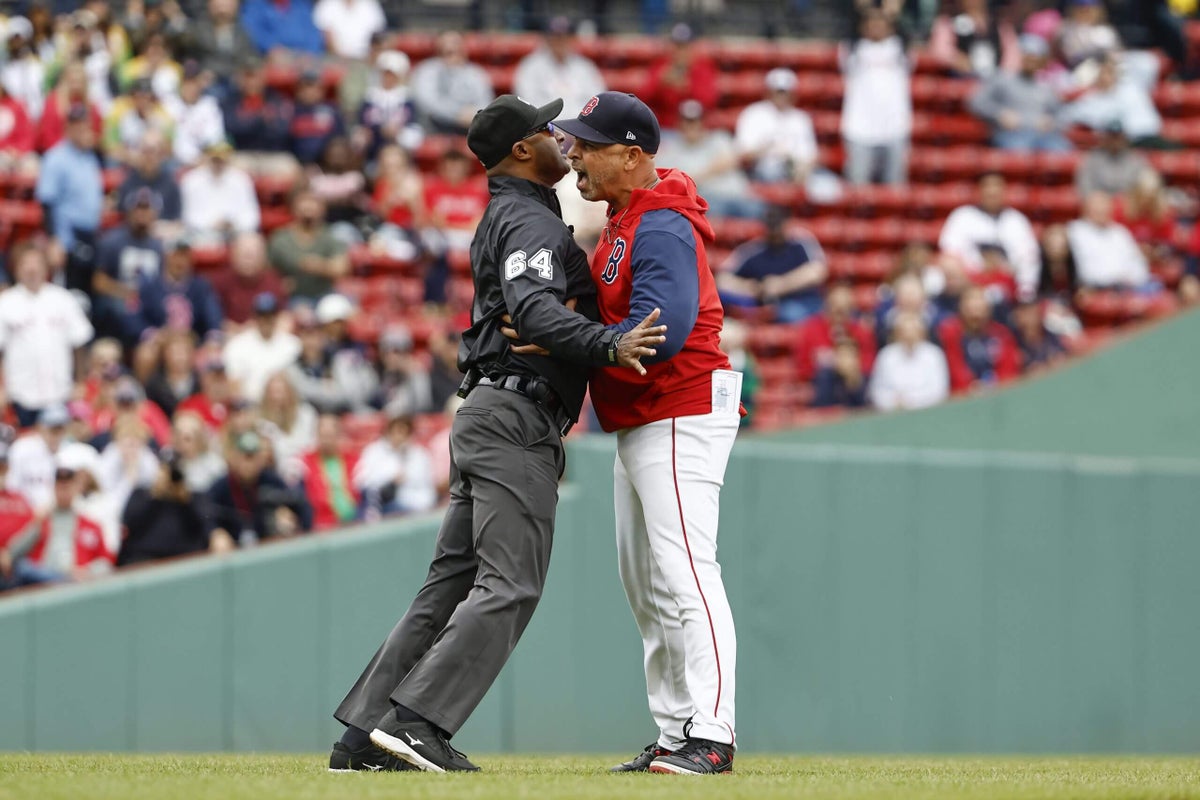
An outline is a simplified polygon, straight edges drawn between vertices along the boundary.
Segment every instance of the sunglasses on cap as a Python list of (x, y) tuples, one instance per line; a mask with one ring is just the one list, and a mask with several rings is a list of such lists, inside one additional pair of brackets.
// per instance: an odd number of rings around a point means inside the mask
[(67, 468), (57, 468), (55, 474), (55, 478), (56, 482), (63, 482), (71, 480), (75, 477), (75, 471)]
[(556, 133), (556, 128), (552, 122), (548, 122), (543, 125), (529, 131), (521, 138), (525, 139), (530, 138), (540, 133), (545, 132), (552, 134)]

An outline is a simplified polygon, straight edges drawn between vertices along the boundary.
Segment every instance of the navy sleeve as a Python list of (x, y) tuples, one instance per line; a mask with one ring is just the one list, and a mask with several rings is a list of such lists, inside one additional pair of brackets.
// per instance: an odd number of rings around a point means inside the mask
[(117, 229), (102, 238), (97, 246), (96, 267), (102, 272), (115, 279), (119, 279), (119, 257), (126, 241), (121, 230)]
[(658, 323), (667, 325), (666, 341), (657, 347), (657, 356), (641, 359), (647, 365), (668, 360), (682, 350), (697, 320), (699, 309), (699, 281), (695, 235), (691, 224), (682, 214), (665, 209), (645, 213), (637, 229), (631, 254), (632, 282), (629, 316), (613, 328), (623, 333), (633, 329), (656, 307), (662, 310)]

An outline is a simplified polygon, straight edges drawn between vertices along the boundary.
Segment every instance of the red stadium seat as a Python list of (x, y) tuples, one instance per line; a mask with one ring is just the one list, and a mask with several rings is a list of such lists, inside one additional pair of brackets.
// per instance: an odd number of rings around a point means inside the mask
[(296, 184), (296, 178), (289, 176), (256, 174), (252, 176), (258, 198), (261, 204), (268, 205), (276, 203), (286, 203), (289, 195)]
[(804, 200), (804, 188), (794, 183), (781, 183), (775, 184), (757, 183), (752, 187), (754, 193), (768, 203), (794, 209), (803, 204)]
[(718, 245), (732, 249), (763, 236), (765, 232), (765, 227), (763, 223), (756, 220), (750, 220), (731, 218), (711, 220)]
[(603, 76), (608, 89), (613, 91), (636, 92), (641, 90), (646, 81), (647, 72), (644, 68), (638, 67), (637, 68), (607, 69), (603, 71)]
[(712, 51), (712, 56), (722, 70), (732, 72), (756, 71), (760, 73), (779, 65), (779, 57), (776, 47), (761, 41), (724, 41), (716, 43)]
[(765, 384), (772, 385), (792, 381), (795, 377), (795, 371), (794, 358), (789, 354), (770, 357), (756, 357), (756, 364), (760, 376)]
[(598, 54), (600, 61), (609, 66), (636, 67), (641, 71), (667, 52), (667, 44), (661, 37), (630, 36), (632, 37), (606, 37)]
[(227, 247), (219, 245), (193, 248), (192, 253), (192, 266), (199, 273), (210, 273), (222, 270), (229, 264), (229, 252)]
[(406, 32), (393, 35), (390, 43), (392, 47), (405, 53), (414, 64), (435, 54), (436, 48), (436, 38), (434, 34), (423, 32)]
[(874, 252), (857, 254), (839, 254), (829, 258), (830, 275), (832, 280), (849, 281), (854, 283), (875, 285), (885, 281), (895, 266), (895, 256), (886, 252)]
[(855, 305), (860, 313), (868, 314), (874, 311), (879, 302), (879, 290), (877, 286), (867, 285), (855, 286), (854, 293)]
[(275, 207), (266, 207), (261, 210), (261, 226), (264, 234), (268, 235), (277, 229), (285, 226), (292, 221), (292, 216), (289, 208), (285, 206), (279, 206)]
[(718, 80), (719, 104), (724, 107), (743, 107), (762, 98), (764, 90), (764, 77), (762, 73), (756, 72), (719, 73)]
[(485, 67), (494, 90), (496, 94), (505, 94), (512, 93), (515, 70), (514, 65), (505, 65), (501, 66), (493, 66)]
[(844, 91), (844, 82), (842, 76), (838, 73), (800, 73), (796, 92), (797, 103), (800, 107), (810, 111), (823, 108), (840, 112)]
[(791, 353), (799, 336), (798, 325), (774, 324), (772, 325), (761, 325), (748, 331), (747, 347), (756, 357), (767, 358)]
[(799, 44), (780, 46), (775, 54), (774, 65), (787, 67), (799, 73), (839, 73), (837, 53), (837, 45), (807, 42)]

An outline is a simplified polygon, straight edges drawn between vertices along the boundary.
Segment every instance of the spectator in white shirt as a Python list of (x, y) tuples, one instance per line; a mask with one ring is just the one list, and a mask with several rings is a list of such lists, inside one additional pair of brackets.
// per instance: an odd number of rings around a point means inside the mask
[(753, 177), (759, 181), (774, 182), (794, 181), (804, 185), (817, 166), (819, 153), (812, 121), (807, 113), (795, 107), (795, 92), (798, 80), (794, 72), (784, 68), (776, 68), (766, 74), (766, 98), (749, 105), (739, 114), (736, 127), (736, 144), (740, 155), (747, 164)]
[(433, 132), (464, 135), (475, 113), (494, 99), (494, 91), (489, 76), (483, 68), (468, 61), (464, 39), (457, 31), (447, 31), (440, 34), (437, 40), (437, 56), (426, 59), (416, 66), (412, 75), (413, 98), (419, 113)]
[(78, 441), (68, 441), (62, 445), (56, 457), (57, 469), (65, 469), (75, 473), (75, 479), (79, 486), (77, 499), (74, 504), (75, 509), (83, 516), (97, 524), (101, 528), (106, 548), (113, 553), (119, 552), (121, 541), (121, 530), (120, 517), (123, 509), (109, 493), (103, 490), (99, 482), (100, 471), (100, 454), (91, 445)]
[(159, 461), (149, 446), (150, 433), (146, 425), (133, 414), (121, 415), (115, 422), (112, 431), (112, 439), (100, 455), (97, 471), (97, 478), (102, 489), (114, 505), (123, 512), (130, 495), (138, 488), (148, 488), (153, 484), (158, 473)]
[(1149, 268), (1142, 250), (1128, 229), (1122, 225), (1113, 221), (1113, 200), (1107, 193), (1096, 191), (1085, 198), (1081, 218), (1067, 224), (1067, 234), (1076, 267), (1076, 274), (1079, 285), (1085, 288), (1115, 288), (1136, 289), (1151, 288)]
[(893, 328), (893, 342), (882, 349), (875, 360), (869, 388), (869, 398), (874, 407), (883, 411), (924, 408), (945, 401), (949, 396), (949, 374), (946, 359), (941, 349), (927, 340), (925, 324), (919, 315), (905, 311), (896, 317)]
[(67, 426), (71, 417), (65, 406), (57, 404), (48, 406), (37, 416), (37, 431), (16, 440), (8, 451), (9, 468), (5, 480), (5, 488), (22, 495), (35, 513), (41, 513), (53, 506), (56, 459), (65, 442)]
[(223, 239), (233, 234), (257, 231), (260, 225), (260, 209), (253, 182), (247, 173), (228, 162), (232, 149), (226, 141), (220, 140), (207, 147), (206, 157), (201, 164), (184, 175), (180, 183), (183, 223), (188, 230), (202, 239)]
[(430, 510), (436, 504), (437, 496), (432, 460), (426, 449), (412, 441), (413, 419), (405, 413), (392, 411), (382, 437), (365, 448), (353, 472), (352, 479), (353, 485), (362, 495), (365, 519), (378, 519), (381, 515), (413, 513)]
[(665, 168), (676, 168), (684, 171), (696, 181), (698, 191), (709, 203), (709, 217), (730, 217), (761, 219), (766, 210), (764, 202), (753, 195), (748, 179), (741, 168), (732, 137), (726, 131), (707, 128), (704, 118), (704, 107), (697, 100), (691, 99), (680, 103), (678, 132), (665, 132), (655, 163)]
[(0, 349), (2, 353), (4, 386), (22, 427), (33, 425), (40, 410), (70, 400), (77, 367), (76, 350), (91, 341), (94, 331), (75, 297), (66, 289), (47, 282), (49, 271), (45, 253), (33, 246), (23, 246), (15, 249), (12, 259), (17, 284), (0, 294)]
[(302, 400), (287, 372), (273, 374), (267, 381), (260, 405), (260, 415), (263, 422), (262, 428), (267, 437), (271, 441), (276, 470), (289, 485), (296, 485), (303, 476), (302, 456), (316, 445), (317, 425), (317, 413), (313, 406)]
[(585, 106), (590, 98), (606, 90), (605, 81), (594, 63), (588, 58), (575, 52), (572, 25), (568, 17), (556, 16), (550, 20), (547, 26), (544, 43), (518, 62), (514, 78), (514, 92), (528, 102), (540, 106), (562, 97), (564, 111), (574, 114)]
[(241, 397), (258, 403), (270, 377), (291, 365), (300, 353), (300, 343), (297, 337), (283, 330), (279, 324), (279, 305), (276, 296), (265, 291), (254, 298), (254, 324), (231, 338), (225, 345), (223, 356), (227, 375), (238, 385)]
[(170, 96), (164, 100), (164, 106), (174, 121), (174, 156), (181, 166), (191, 166), (197, 163), (207, 148), (216, 143), (226, 139), (223, 114), (215, 98), (205, 94), (207, 78), (197, 61), (189, 61), (184, 65), (183, 78), (178, 95)]
[(4, 85), (6, 92), (23, 104), (31, 120), (35, 122), (40, 118), (44, 105), (45, 68), (31, 44), (34, 29), (28, 18), (14, 15), (8, 19), (4, 32), (7, 59), (0, 70), (0, 80)]
[(351, 60), (365, 60), (370, 52), (371, 36), (386, 29), (386, 19), (378, 0), (319, 0), (314, 7), (313, 18), (315, 26), (322, 33), (328, 54)]
[(1135, 147), (1156, 147), (1161, 145), (1162, 119), (1148, 90), (1127, 78), (1119, 77), (1117, 63), (1110, 58), (1102, 62), (1093, 88), (1063, 109), (1063, 121), (1068, 124), (1080, 124), (1099, 133), (1114, 123), (1119, 123)]
[(1006, 180), (998, 173), (988, 173), (979, 180), (979, 198), (977, 204), (961, 206), (951, 213), (943, 226), (938, 243), (941, 253), (955, 260), (959, 266), (972, 275), (985, 271), (982, 247), (997, 248), (1001, 251), (1017, 283), (1019, 294), (1030, 297), (1036, 290), (1040, 270), (1039, 245), (1028, 218), (1017, 210), (1006, 205)]
[(912, 107), (910, 83), (911, 64), (900, 37), (895, 34), (892, 21), (880, 8), (865, 12), (861, 27), (861, 38), (848, 45), (842, 45), (839, 54), (845, 84), (841, 129), (846, 148), (845, 176), (851, 184), (867, 184), (878, 178), (881, 183), (896, 185), (906, 183), (912, 120)]

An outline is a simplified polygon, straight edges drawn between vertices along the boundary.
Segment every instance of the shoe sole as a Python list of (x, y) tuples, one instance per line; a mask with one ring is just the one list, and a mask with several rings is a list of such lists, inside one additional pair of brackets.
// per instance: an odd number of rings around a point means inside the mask
[(349, 768), (343, 769), (330, 767), (327, 772), (335, 774), (352, 773), (356, 771)]
[(732, 768), (724, 771), (708, 773), (696, 771), (670, 764), (660, 764), (654, 763), (648, 768), (648, 772), (658, 774), (670, 774), (694, 776), (732, 774)]
[(444, 773), (446, 770), (424, 758), (416, 752), (401, 740), (377, 728), (370, 733), (370, 739), (376, 746), (424, 771), (439, 773)]

